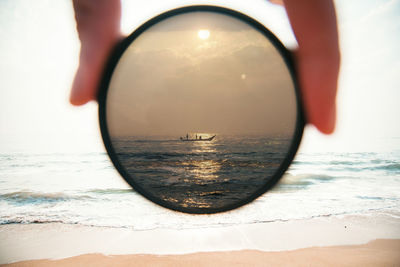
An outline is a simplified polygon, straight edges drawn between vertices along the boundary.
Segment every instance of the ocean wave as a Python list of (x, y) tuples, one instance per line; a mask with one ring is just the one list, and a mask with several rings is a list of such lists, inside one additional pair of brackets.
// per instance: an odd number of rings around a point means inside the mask
[(120, 156), (122, 160), (123, 159), (131, 160), (137, 158), (141, 158), (149, 160), (157, 160), (168, 159), (173, 158), (186, 156), (186, 155), (182, 153), (166, 152), (122, 152), (117, 154)]
[(387, 163), (387, 160), (385, 159), (372, 159), (370, 162), (374, 164), (380, 164)]
[(34, 192), (30, 191), (19, 191), (15, 192), (8, 193), (0, 194), (0, 200), (3, 200), (19, 204), (32, 204), (49, 203), (67, 201), (74, 199), (90, 199), (90, 196), (71, 196), (61, 192), (53, 193)]
[(333, 161), (325, 162), (324, 163), (324, 164), (333, 165), (348, 165), (352, 166), (356, 164), (357, 165), (358, 165), (361, 163), (357, 161), (341, 160), (331, 160)]
[(125, 189), (112, 188), (108, 189), (93, 189), (85, 192), (99, 194), (103, 195), (108, 194), (123, 194), (127, 193), (132, 194), (130, 193), (137, 192), (132, 189)]
[(118, 228), (131, 229), (137, 231), (143, 231), (161, 229), (174, 229), (178, 230), (189, 229), (218, 228), (238, 225), (267, 223), (296, 221), (301, 220), (309, 220), (322, 218), (350, 216), (350, 218), (356, 216), (363, 216), (363, 218), (375, 218), (378, 216), (384, 216), (389, 219), (395, 219), (397, 224), (399, 217), (398, 206), (387, 206), (376, 208), (361, 208), (353, 210), (341, 210), (329, 212), (324, 212), (309, 214), (298, 214), (289, 217), (282, 214), (273, 216), (268, 218), (256, 216), (250, 216), (246, 218), (242, 217), (238, 217), (224, 216), (224, 214), (212, 215), (216, 217), (212, 220), (210, 216), (199, 218), (198, 216), (190, 218), (187, 217), (177, 220), (177, 217), (172, 216), (168, 213), (169, 219), (161, 221), (153, 220), (149, 220), (143, 224), (143, 219), (136, 221), (129, 220), (125, 221), (115, 220), (109, 220), (109, 218), (100, 217), (95, 220), (88, 217), (77, 218), (71, 219), (70, 217), (52, 218), (46, 218), (35, 216), (14, 216), (6, 218), (0, 218), (0, 225), (19, 224), (29, 225), (30, 224), (50, 224), (54, 223), (68, 225), (73, 225), (108, 228)]
[(286, 173), (280, 181), (279, 184), (290, 185), (310, 185), (319, 182), (325, 182), (330, 181), (336, 178), (336, 177), (331, 176), (323, 174), (303, 174), (293, 175), (289, 173)]
[(336, 166), (334, 167), (341, 166), (351, 166), (356, 165), (365, 164), (365, 162), (356, 161), (352, 160), (327, 160), (305, 159), (301, 160), (297, 159), (298, 160), (294, 160), (292, 164), (295, 165), (302, 165), (321, 166)]
[(305, 190), (309, 188), (310, 186), (317, 185), (321, 183), (330, 182), (331, 182), (338, 177), (336, 177), (331, 176), (322, 174), (299, 174), (295, 175), (288, 173), (286, 173), (280, 180), (276, 186), (272, 189), (274, 192), (298, 190)]
[(54, 223), (73, 224), (79, 224), (77, 223), (67, 223), (62, 220), (49, 220), (31, 219), (11, 219), (9, 220), (0, 220), (0, 225), (17, 224), (39, 224)]
[(373, 169), (387, 170), (390, 171), (400, 171), (400, 163), (389, 163), (391, 164), (387, 164), (373, 167)]
[(60, 192), (48, 193), (42, 192), (24, 191), (20, 191), (2, 194), (0, 194), (0, 201), (5, 201), (10, 202), (14, 204), (18, 204), (22, 205), (50, 203), (56, 203), (70, 201), (74, 200), (83, 201), (102, 199), (101, 195), (112, 195), (131, 194), (137, 192), (130, 188), (123, 189), (113, 188), (107, 189), (93, 189), (85, 191), (79, 191), (68, 194)]
[(357, 198), (365, 200), (383, 200), (386, 198), (374, 196), (356, 196)]

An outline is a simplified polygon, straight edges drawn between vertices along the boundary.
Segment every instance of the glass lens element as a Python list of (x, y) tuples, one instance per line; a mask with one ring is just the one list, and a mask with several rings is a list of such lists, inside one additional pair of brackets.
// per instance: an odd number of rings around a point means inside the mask
[(133, 187), (150, 199), (162, 205), (176, 210), (198, 213), (206, 213), (230, 209), (246, 203), (265, 191), (263, 189), (277, 172), (288, 154), (296, 128), (297, 110), (296, 92), (290, 71), (279, 51), (264, 34), (247, 22), (229, 15), (208, 11), (199, 11), (174, 15), (159, 21), (137, 36), (124, 51), (112, 74), (106, 97), (106, 119), (111, 146), (125, 178)]

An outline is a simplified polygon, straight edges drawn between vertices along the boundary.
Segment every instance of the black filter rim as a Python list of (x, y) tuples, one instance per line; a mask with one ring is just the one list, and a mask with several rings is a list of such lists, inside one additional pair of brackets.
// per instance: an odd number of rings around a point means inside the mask
[[(120, 42), (116, 46), (112, 52), (105, 67), (99, 87), (98, 101), (99, 103), (99, 119), (100, 129), (104, 145), (111, 160), (117, 170), (127, 183), (136, 191), (149, 200), (163, 207), (176, 211), (193, 214), (210, 214), (223, 212), (238, 208), (251, 202), (269, 190), (277, 183), (288, 168), (293, 160), (300, 144), (304, 128), (304, 118), (301, 97), (296, 77), (296, 73), (291, 54), (275, 36), (263, 25), (250, 17), (239, 12), (224, 7), (204, 5), (198, 5), (194, 6), (187, 6), (171, 10), (161, 14), (149, 20)], [(261, 187), (250, 196), (236, 203), (219, 208), (205, 208), (183, 207), (175, 206), (168, 202), (154, 196), (139, 186), (125, 169), (118, 159), (117, 155), (113, 148), (108, 130), (106, 116), (107, 111), (106, 106), (108, 89), (112, 76), (113, 72), (117, 65), (119, 60), (125, 51), (136, 38), (150, 27), (165, 19), (169, 18), (173, 16), (192, 12), (213, 12), (230, 16), (240, 20), (248, 24), (261, 33), (270, 41), (281, 55), (291, 75), (296, 96), (297, 112), (296, 124), (291, 143), (288, 153), (278, 168), (265, 185)]]

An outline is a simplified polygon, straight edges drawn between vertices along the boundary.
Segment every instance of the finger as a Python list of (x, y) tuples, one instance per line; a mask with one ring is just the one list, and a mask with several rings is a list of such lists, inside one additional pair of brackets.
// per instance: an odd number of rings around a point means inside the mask
[(298, 50), (295, 54), (295, 60), (297, 68), (297, 74), (300, 85), (305, 114), (307, 123), (315, 125), (322, 132), (328, 134), (334, 131), (336, 120), (336, 102), (337, 84), (340, 62), (340, 57), (336, 19), (334, 6), (332, 1), (328, 0), (307, 0), (303, 1), (293, 0), (284, 0), (285, 7), (299, 46)]
[(92, 100), (97, 100), (97, 95), (98, 87), (101, 75), (107, 59), (110, 53), (115, 45), (121, 37), (120, 31), (121, 9), (121, 4), (119, 0), (74, 0), (73, 3), (77, 25), (77, 29), (81, 45), (79, 64), (73, 83), (70, 96), (70, 102), (74, 105), (82, 105)]

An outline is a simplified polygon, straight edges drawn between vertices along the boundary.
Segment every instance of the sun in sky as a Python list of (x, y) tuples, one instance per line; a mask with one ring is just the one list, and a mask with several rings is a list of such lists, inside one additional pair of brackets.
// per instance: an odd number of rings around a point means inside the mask
[(203, 40), (204, 40), (208, 39), (210, 35), (210, 31), (206, 29), (202, 29), (198, 31), (198, 37)]

